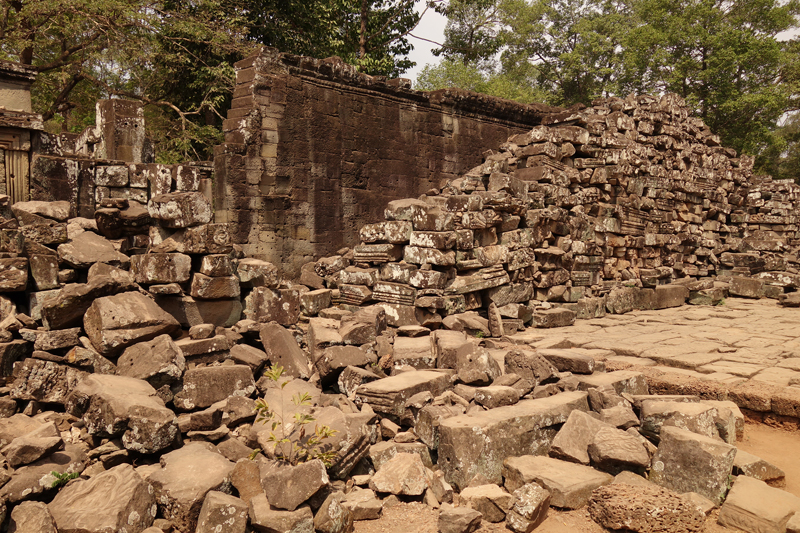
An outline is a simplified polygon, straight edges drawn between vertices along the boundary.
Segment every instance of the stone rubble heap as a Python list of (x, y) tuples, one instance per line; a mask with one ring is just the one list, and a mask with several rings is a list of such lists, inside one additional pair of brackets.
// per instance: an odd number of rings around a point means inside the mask
[[(780, 205), (792, 201), (795, 188), (767, 181), (748, 188), (749, 173), (672, 99), (612, 100), (514, 138), (482, 166), (422, 199), (391, 202), (385, 222), (363, 227), (361, 246), (306, 265), (297, 284), (280, 279), (275, 265), (239, 254), (223, 224), (212, 224), (208, 200), (198, 192), (168, 192), (143, 203), (105, 198), (92, 219), (70, 217), (67, 202), (30, 202), (0, 207), (0, 400), (0, 522), (19, 532), (348, 532), (356, 520), (377, 519), (386, 505), (415, 500), (440, 509), (439, 530), (450, 533), (474, 531), (481, 521), (504, 522), (513, 532), (531, 532), (546, 518), (549, 507), (587, 510), (604, 527), (637, 531), (702, 531), (708, 511), (720, 505), (719, 522), (746, 531), (798, 531), (800, 499), (781, 490), (786, 476), (775, 465), (736, 449), (745, 420), (734, 402), (650, 394), (644, 374), (634, 370), (605, 371), (609, 350), (568, 348), (521, 329), (529, 323), (546, 328), (609, 312), (707, 302), (756, 287), (751, 296), (774, 296), (796, 287), (793, 219)], [(335, 430), (320, 442), (330, 464), (314, 458), (292, 464), (277, 460), (292, 444), (307, 442), (315, 425)], [(257, 399), (265, 402), (281, 421), (256, 419)], [(658, 168), (682, 169), (682, 174), (657, 176)], [(274, 364), (285, 370), (277, 382), (268, 371)]]
[(366, 225), (360, 232), (362, 243), (346, 256), (328, 258), (315, 266), (318, 274), (325, 276), (335, 301), (356, 306), (380, 302), (393, 325), (421, 324), (435, 327), (444, 316), (480, 309), (497, 319), (496, 335), (515, 331), (528, 322), (543, 327), (568, 324), (575, 318), (589, 318), (638, 309), (658, 309), (685, 303), (718, 304), (726, 295), (783, 299), (787, 305), (798, 305), (797, 206), (800, 190), (797, 184), (753, 177), (751, 157), (736, 158), (733, 150), (719, 146), (719, 140), (699, 119), (688, 116), (687, 107), (674, 94), (657, 99), (649, 96), (598, 100), (592, 108), (550, 116), (530, 132), (514, 136), (495, 153), (487, 153), (484, 164), (418, 199), (391, 201), (385, 212), (386, 222)]

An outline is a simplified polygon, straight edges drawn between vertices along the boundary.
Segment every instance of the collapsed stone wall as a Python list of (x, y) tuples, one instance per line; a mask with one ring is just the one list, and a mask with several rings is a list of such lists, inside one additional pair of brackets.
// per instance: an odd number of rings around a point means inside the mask
[(96, 209), (107, 200), (123, 200), (145, 205), (152, 197), (173, 192), (203, 192), (211, 199), (212, 167), (210, 163), (197, 162), (169, 165), (155, 163), (152, 147), (145, 135), (145, 124), (142, 104), (133, 101), (114, 99), (97, 102), (96, 124), (80, 134), (52, 134), (38, 131), (34, 138), (31, 160), (30, 197), (32, 201), (69, 201), (71, 217), (93, 218)]
[[(752, 160), (724, 147), (701, 120), (690, 116), (687, 106), (675, 94), (659, 98), (648, 96), (597, 100), (591, 108), (548, 116), (529, 132), (513, 136), (479, 166), (422, 197), (390, 202), (385, 212), (386, 222), (365, 225), (360, 232), (361, 243), (345, 256), (332, 256), (314, 265), (316, 273), (327, 277), (328, 287), (335, 287), (334, 301), (357, 306), (379, 302), (397, 325), (420, 323), (433, 326), (444, 316), (474, 309), (488, 310), (499, 330), (520, 328), (532, 319), (559, 324), (606, 314), (683, 304), (688, 297), (693, 303), (718, 303), (727, 294), (778, 298), (799, 288), (797, 205), (799, 186), (752, 175)], [(521, 310), (520, 305), (541, 302), (562, 309), (533, 313)]]
[[(798, 422), (800, 388), (751, 382), (685, 387), (675, 376), (605, 368), (614, 351), (603, 349), (563, 349), (563, 342), (512, 331), (532, 321), (544, 328), (634, 307), (710, 303), (724, 293), (792, 297), (797, 286), (794, 184), (751, 179), (746, 162), (735, 158), (673, 98), (656, 99), (603, 100), (587, 111), (554, 115), (485, 156), (484, 163), (420, 198), (388, 202), (385, 222), (362, 225), (356, 248), (305, 265), (297, 282), (280, 279), (276, 265), (243, 254), (225, 223), (213, 223), (211, 204), (201, 192), (167, 192), (150, 197), (146, 207), (133, 199), (105, 197), (90, 218), (72, 216), (70, 202), (24, 202), (0, 206), (0, 372), (0, 442), (6, 460), (0, 470), (0, 515), (20, 531), (37, 519), (52, 531), (145, 529), (152, 524), (182, 532), (312, 527), (319, 531), (351, 531), (354, 520), (378, 518), (389, 494), (441, 507), (440, 522), (505, 520), (513, 531), (533, 530), (550, 508), (588, 508), (596, 521), (614, 529), (602, 502), (614, 496), (630, 501), (634, 485), (657, 483), (638, 489), (626, 515), (670, 505), (676, 522), (699, 530), (705, 515), (677, 494), (691, 492), (707, 509), (722, 504), (719, 522), (756, 532), (741, 516), (774, 520), (780, 528), (799, 507), (787, 494), (764, 484), (785, 482), (781, 469), (734, 447), (745, 428), (740, 406)], [(309, 398), (285, 417), (310, 415), (337, 432), (324, 442), (331, 464), (315, 459), (293, 466), (280, 461), (270, 420), (256, 419), (256, 396), (274, 407), (296, 394)], [(780, 503), (780, 511), (766, 517), (758, 504), (766, 498)], [(280, 387), (265, 371), (269, 364), (284, 367)], [(669, 398), (650, 396), (655, 390), (682, 394)], [(739, 475), (724, 504), (731, 473)], [(304, 438), (304, 429), (288, 435), (295, 442)], [(120, 497), (107, 498), (112, 484)]]
[(377, 220), (388, 201), (424, 193), (480, 163), (482, 151), (538, 124), (542, 115), (557, 109), (539, 105), (525, 105), (463, 91), (450, 90), (427, 93), (411, 90), (409, 80), (393, 80), (365, 75), (335, 58), (323, 60), (294, 56), (268, 49), (237, 64), (237, 83), (232, 107), (224, 124), (227, 142), (215, 151), (215, 220), (233, 224), (235, 241), (244, 245), (244, 253), (274, 262), (286, 275), (297, 275), (302, 264), (356, 242), (359, 226)]

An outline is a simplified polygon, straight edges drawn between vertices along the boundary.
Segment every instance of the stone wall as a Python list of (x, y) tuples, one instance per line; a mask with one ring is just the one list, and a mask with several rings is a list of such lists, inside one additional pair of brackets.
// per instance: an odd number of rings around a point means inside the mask
[(472, 93), (453, 91), (427, 93), (411, 90), (408, 80), (392, 80), (364, 75), (335, 58), (323, 61), (266, 51), (237, 64), (237, 84), (232, 107), (225, 122), (226, 142), (215, 153), (215, 206), (217, 222), (231, 222), (238, 228), (235, 239), (244, 246), (246, 255), (257, 256), (280, 265), (285, 274), (297, 274), (301, 265), (357, 241), (358, 227), (378, 219), (388, 201), (422, 194), (480, 163), (484, 148), (502, 144), (511, 134), (523, 132), (538, 124), (544, 113), (558, 110), (541, 105), (529, 106)]

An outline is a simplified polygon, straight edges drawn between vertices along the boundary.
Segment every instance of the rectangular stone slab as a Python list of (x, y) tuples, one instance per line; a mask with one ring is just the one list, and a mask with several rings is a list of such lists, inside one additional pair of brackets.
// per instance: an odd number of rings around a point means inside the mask
[(477, 473), (486, 477), (487, 482), (501, 484), (501, 472), (503, 461), (511, 456), (546, 454), (557, 431), (555, 425), (564, 423), (574, 409), (588, 411), (588, 393), (576, 391), (539, 399), (521, 401), (514, 405), (501, 407), (470, 415), (461, 415), (443, 420), (440, 426), (439, 449), (439, 463), (447, 481), (460, 489), (464, 488)]
[(586, 505), (593, 490), (601, 486), (611, 483), (614, 478), (610, 475), (596, 470), (590, 467), (542, 456), (533, 456), (529, 455), (509, 458), (503, 465), (503, 473), (506, 488), (510, 493), (527, 483), (536, 482), (551, 493), (551, 505), (559, 508), (577, 509)]
[(407, 372), (361, 385), (356, 392), (356, 403), (368, 403), (375, 411), (391, 416), (402, 417), (405, 411), (405, 403), (412, 396), (420, 392), (429, 391), (434, 397), (440, 395), (450, 387), (450, 375), (444, 372), (426, 370)]

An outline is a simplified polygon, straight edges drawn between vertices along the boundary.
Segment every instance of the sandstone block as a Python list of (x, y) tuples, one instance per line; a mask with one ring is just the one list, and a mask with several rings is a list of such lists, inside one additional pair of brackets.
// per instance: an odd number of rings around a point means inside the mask
[(535, 483), (528, 483), (514, 491), (506, 519), (506, 527), (516, 533), (531, 533), (546, 519), (550, 504), (551, 496), (550, 492)]
[(658, 450), (653, 458), (649, 479), (656, 484), (677, 492), (695, 492), (707, 498), (716, 504), (721, 503), (727, 488), (728, 477), (732, 470), (736, 448), (723, 442), (682, 429), (664, 426), (661, 430), (661, 439)]
[(131, 292), (96, 299), (91, 305), (84, 316), (84, 330), (98, 352), (104, 355), (116, 355), (135, 343), (152, 339), (162, 334), (171, 334), (181, 327), (174, 318), (163, 310), (150, 298), (138, 292)]
[(448, 418), (441, 421), (439, 440), (439, 464), (448, 482), (457, 488), (464, 489), (473, 477), (480, 474), (489, 482), (500, 483), (502, 465), (505, 458), (531, 453), (546, 453), (557, 432), (555, 425), (563, 424), (574, 409), (588, 411), (587, 394), (580, 392), (569, 392), (541, 399), (521, 401), (514, 405)]
[(625, 484), (613, 484), (598, 488), (592, 493), (588, 509), (593, 519), (602, 526), (613, 530), (622, 529), (640, 533), (653, 533), (663, 531), (679, 533), (702, 532), (705, 528), (705, 514), (694, 505), (674, 492), (652, 486), (633, 486)]
[(96, 475), (87, 480), (78, 480), (61, 489), (48, 507), (60, 531), (81, 531), (89, 533), (104, 533), (112, 531), (142, 531), (153, 523), (156, 513), (156, 502), (150, 487), (129, 464), (122, 464)]
[(176, 393), (173, 401), (177, 409), (186, 410), (201, 409), (232, 396), (248, 397), (254, 393), (256, 389), (251, 369), (245, 365), (233, 365), (229, 366), (213, 366), (192, 368), (186, 371), (183, 377), (183, 387), (180, 392)]
[(601, 486), (610, 484), (614, 479), (611, 475), (597, 471), (589, 467), (542, 456), (525, 455), (506, 459), (503, 465), (503, 475), (506, 489), (513, 491), (529, 483), (534, 482), (550, 492), (551, 496), (550, 502), (552, 506), (570, 509), (577, 509), (587, 504), (593, 490)]
[(161, 456), (161, 468), (147, 477), (154, 491), (155, 498), (164, 517), (171, 521), (179, 528), (189, 531), (194, 531), (203, 504), (207, 494), (211, 491), (223, 491), (228, 489), (234, 464), (226, 459), (208, 443), (191, 442), (178, 449)]
[(242, 499), (217, 491), (209, 491), (206, 496), (200, 511), (197, 523), (196, 533), (219, 533), (223, 531), (227, 533), (245, 533), (248, 517), (248, 505)]
[(789, 520), (800, 511), (800, 498), (776, 488), (771, 487), (762, 481), (746, 476), (739, 476), (735, 482), (720, 510), (718, 521), (723, 526), (751, 533), (778, 533), (786, 531)]
[(177, 192), (157, 195), (151, 198), (147, 206), (148, 211), (151, 217), (159, 221), (163, 226), (171, 228), (186, 228), (210, 223), (212, 215), (211, 205), (204, 195), (198, 192)]
[(151, 284), (182, 283), (188, 281), (191, 273), (191, 257), (187, 255), (178, 253), (152, 253), (135, 255), (131, 258), (131, 271), (137, 283)]

